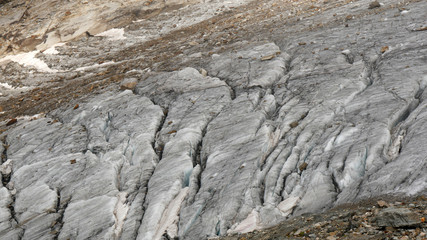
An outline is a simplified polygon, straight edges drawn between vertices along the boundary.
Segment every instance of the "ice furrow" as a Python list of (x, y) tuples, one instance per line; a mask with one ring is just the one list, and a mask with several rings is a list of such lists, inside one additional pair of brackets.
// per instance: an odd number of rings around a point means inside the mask
[(59, 213), (59, 217), (57, 218), (55, 222), (53, 222), (51, 228), (51, 232), (54, 236), (54, 239), (58, 239), (60, 233), (63, 225), (64, 224), (63, 220), (64, 216), (64, 213), (69, 203), (70, 199), (61, 199), (61, 193), (60, 189), (57, 189), (57, 197), (58, 199), (56, 209), (56, 213)]

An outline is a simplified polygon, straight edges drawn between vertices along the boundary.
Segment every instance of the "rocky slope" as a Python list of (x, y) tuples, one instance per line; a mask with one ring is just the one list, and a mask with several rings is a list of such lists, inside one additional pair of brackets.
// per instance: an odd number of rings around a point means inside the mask
[[(38, 43), (28, 53), (11, 54), (25, 49), (9, 47), (0, 61), (2, 114), (2, 185), (0, 199), (0, 237), (7, 239), (157, 239), (163, 238), (198, 239), (252, 231), (275, 225), (293, 216), (326, 210), (338, 205), (388, 194), (395, 196), (418, 196), (426, 193), (427, 181), (424, 143), (427, 133), (426, 103), (427, 5), (424, 1), (383, 1), (376, 7), (369, 1), (280, 1), (252, 2), (239, 7), (240, 2), (186, 3), (178, 9), (163, 7), (158, 12), (144, 11), (137, 18), (119, 23), (112, 30), (95, 32), (81, 29), (66, 43), (50, 46), (49, 41)], [(123, 12), (113, 7), (111, 19), (121, 19)], [(57, 21), (55, 29), (67, 28), (66, 22)], [(134, 11), (139, 8), (130, 1), (126, 6)], [(218, 6), (218, 12), (208, 11), (206, 6)], [(22, 31), (31, 34), (23, 18)], [(15, 7), (14, 0), (1, 7)], [(106, 19), (105, 26), (115, 21)], [(165, 32), (157, 32), (161, 25)]]
[(235, 240), (256, 239), (260, 240), (275, 239), (325, 239), (329, 240), (344, 239), (350, 239), (354, 240), (365, 239), (382, 239), (386, 240), (391, 239), (407, 240), (412, 239), (422, 240), (427, 238), (426, 229), (427, 224), (424, 216), (427, 214), (425, 197), (409, 198), (399, 199), (404, 201), (395, 201), (392, 196), (381, 196), (389, 202), (383, 200), (373, 201), (373, 199), (365, 200), (352, 204), (345, 204), (327, 211), (320, 214), (305, 214), (302, 216), (296, 216), (289, 219), (272, 228), (252, 232), (243, 234), (233, 234), (229, 236), (220, 238), (226, 240)]

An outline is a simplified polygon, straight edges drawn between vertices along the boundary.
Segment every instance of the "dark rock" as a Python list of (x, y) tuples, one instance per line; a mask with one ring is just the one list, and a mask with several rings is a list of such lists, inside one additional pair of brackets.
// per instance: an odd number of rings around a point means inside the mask
[(299, 125), (297, 121), (295, 121), (291, 123), (288, 125), (292, 128), (294, 128), (298, 126)]
[(6, 126), (9, 126), (14, 124), (17, 123), (17, 119), (15, 118), (13, 119), (12, 119), (6, 123)]
[(305, 162), (303, 163), (299, 166), (299, 170), (302, 172), (303, 171), (307, 168), (308, 164)]
[(406, 208), (399, 208), (391, 207), (381, 211), (378, 215), (376, 219), (378, 226), (383, 227), (411, 227), (419, 225), (421, 222), (420, 217), (415, 213)]
[(381, 53), (384, 53), (389, 50), (389, 47), (387, 46), (383, 46), (381, 49)]
[(372, 9), (381, 7), (380, 3), (378, 1), (374, 1), (370, 3), (368, 9)]

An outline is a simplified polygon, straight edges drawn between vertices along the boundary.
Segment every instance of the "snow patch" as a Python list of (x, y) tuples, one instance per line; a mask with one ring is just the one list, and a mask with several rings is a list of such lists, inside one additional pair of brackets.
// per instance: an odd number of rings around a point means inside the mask
[(55, 44), (49, 48), (42, 52), (45, 54), (55, 55), (59, 53), (55, 48), (58, 47), (63, 46), (67, 43), (59, 43)]
[(229, 233), (246, 233), (251, 232), (258, 229), (261, 229), (260, 222), (259, 224), (260, 220), (259, 213), (254, 209), (247, 217), (247, 218), (242, 221), (234, 230), (230, 230), (226, 232)]
[(118, 199), (116, 206), (114, 210), (114, 215), (116, 219), (114, 233), (117, 238), (123, 230), (124, 221), (127, 215), (129, 208), (128, 204), (126, 204), (127, 200), (127, 193), (125, 192), (121, 192), (117, 195)]
[[(31, 88), (26, 86), (22, 87), (14, 87), (10, 85), (7, 83), (0, 83), (0, 87), (2, 87), (8, 90), (17, 90), (21, 91), (26, 90)], [(4, 94), (0, 93), (0, 96)]]
[(54, 70), (50, 68), (49, 67), (45, 62), (35, 57), (36, 54), (40, 52), (41, 51), (34, 51), (20, 54), (7, 56), (1, 59), (0, 58), (0, 62), (3, 62), (8, 60), (16, 62), (19, 64), (26, 66), (31, 66), (37, 69), (42, 72), (47, 72), (54, 73), (58, 72), (58, 70)]
[(160, 226), (156, 233), (155, 237), (152, 239), (161, 239), (163, 234), (166, 232), (171, 238), (174, 238), (178, 236), (178, 230), (179, 214), (181, 207), (182, 203), (187, 195), (189, 191), (189, 187), (184, 187), (186, 188), (181, 189), (177, 196), (170, 202), (168, 206), (164, 212), (160, 222), (159, 225)]
[(38, 113), (40, 114), (36, 114), (31, 116), (26, 115), (17, 117), (18, 120), (34, 120), (45, 117), (45, 114), (43, 113)]
[(96, 64), (89, 66), (81, 67), (76, 69), (75, 71), (84, 71), (89, 70), (100, 67), (105, 66), (106, 66), (116, 63), (113, 61), (109, 61), (101, 64)]
[[(44, 118), (45, 117), (45, 113), (38, 113), (40, 114), (36, 114), (31, 116), (27, 115), (21, 116), (16, 117), (17, 120), (22, 121), (30, 121), (40, 119), (40, 118)], [(6, 124), (7, 121), (9, 121), (9, 120), (5, 120), (0, 123), (2, 124)], [(0, 112), (0, 114), (4, 114), (6, 112)]]
[(290, 197), (283, 201), (279, 203), (279, 204), (277, 207), (282, 213), (285, 216), (287, 216), (291, 214), (293, 210), (296, 206), (300, 200), (300, 198), (298, 197)]
[(114, 41), (115, 40), (123, 40), (127, 38), (125, 37), (124, 36), (124, 30), (123, 28), (119, 29), (113, 28), (112, 29), (105, 31), (96, 35), (96, 36), (107, 37), (109, 41), (110, 40)]

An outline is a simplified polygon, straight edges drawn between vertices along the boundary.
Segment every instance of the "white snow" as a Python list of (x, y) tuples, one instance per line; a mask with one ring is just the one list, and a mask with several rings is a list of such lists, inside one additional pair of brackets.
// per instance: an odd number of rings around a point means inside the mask
[(341, 53), (345, 55), (347, 55), (351, 54), (351, 51), (348, 49), (344, 50), (341, 52)]
[(125, 37), (124, 36), (124, 30), (123, 28), (119, 29), (113, 28), (112, 29), (105, 31), (96, 35), (97, 36), (101, 36), (109, 38), (107, 39), (110, 40), (123, 40), (127, 38)]
[(117, 195), (118, 199), (114, 212), (114, 214), (116, 219), (114, 233), (116, 237), (118, 237), (122, 231), (124, 223), (124, 221), (127, 215), (129, 209), (129, 205), (127, 203), (126, 205), (127, 197), (127, 193), (125, 192), (121, 192)]
[[(43, 113), (38, 113), (40, 114), (36, 114), (32, 116), (27, 115), (15, 117), (18, 119), (16, 120), (28, 120), (26, 121), (30, 120), (34, 120), (45, 117), (45, 114)], [(8, 121), (10, 120), (6, 120), (1, 123), (4, 123)], [(0, 113), (4, 113), (5, 112), (0, 112)]]
[(89, 66), (81, 67), (76, 69), (76, 71), (84, 71), (100, 67), (110, 65), (116, 63), (113, 61), (107, 61), (109, 62), (105, 62), (101, 64), (96, 64)]
[(43, 72), (49, 72), (53, 73), (58, 72), (58, 70), (54, 70), (49, 68), (49, 67), (46, 63), (39, 59), (34, 56), (40, 51), (33, 51), (31, 52), (30, 52), (14, 55), (7, 56), (1, 59), (0, 58), (0, 62), (3, 62), (9, 60), (13, 61), (25, 66), (30, 66), (34, 67), (40, 71)]
[(177, 196), (170, 202), (168, 206), (165, 210), (159, 224), (160, 227), (158, 229), (153, 239), (161, 239), (164, 232), (167, 232), (169, 236), (173, 238), (178, 236), (178, 232), (179, 212), (181, 208), (182, 203), (187, 195), (189, 191), (188, 187), (181, 189)]
[(63, 46), (67, 43), (59, 43), (55, 44), (49, 48), (44, 51), (43, 53), (46, 54), (55, 55), (59, 53), (55, 48), (58, 47)]
[(235, 229), (231, 230), (230, 230), (226, 233), (247, 233), (261, 228), (260, 223), (259, 224), (260, 220), (259, 213), (254, 209), (247, 217), (246, 219), (241, 222), (240, 223)]
[(0, 83), (0, 86), (9, 90), (25, 90), (29, 88), (30, 87), (14, 87), (10, 85), (7, 83)]
[(5, 88), (8, 89), (13, 89), (15, 88), (7, 83), (0, 83), (0, 86)]
[(287, 216), (291, 214), (293, 210), (296, 206), (300, 200), (300, 198), (298, 197), (290, 197), (283, 201), (279, 203), (279, 204), (277, 207), (282, 213), (285, 216)]

